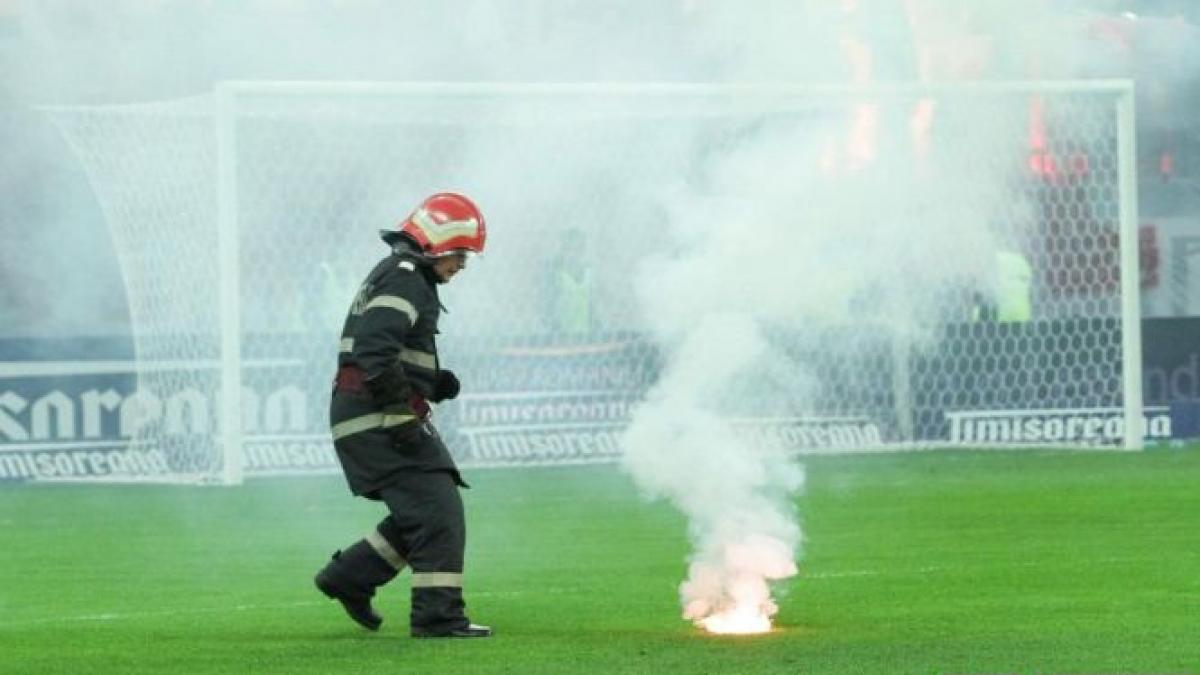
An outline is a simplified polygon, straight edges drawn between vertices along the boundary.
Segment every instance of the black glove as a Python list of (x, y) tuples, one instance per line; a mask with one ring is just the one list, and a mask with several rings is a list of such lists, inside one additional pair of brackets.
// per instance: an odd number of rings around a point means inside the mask
[(449, 370), (440, 370), (437, 374), (433, 392), (430, 398), (433, 402), (440, 402), (444, 400), (454, 399), (460, 393), (460, 382), (454, 373)]

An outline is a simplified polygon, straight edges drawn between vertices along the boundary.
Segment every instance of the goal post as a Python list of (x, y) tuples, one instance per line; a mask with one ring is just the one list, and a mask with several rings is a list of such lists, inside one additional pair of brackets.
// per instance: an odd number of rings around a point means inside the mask
[[(1140, 428), (1142, 421), (1142, 365), (1139, 234), (1135, 102), (1132, 83), (1121, 87), (1117, 95), (1118, 173), (1120, 242), (1122, 349), (1124, 417), (1126, 429)], [(1126, 433), (1123, 444), (1127, 450), (1139, 450), (1143, 448), (1143, 435)]]
[(220, 409), (217, 430), (222, 457), (221, 480), (226, 485), (240, 484), (243, 479), (242, 391), (241, 314), (240, 294), (242, 285), (237, 208), (238, 204), (237, 171), (237, 125), (233, 88), (219, 83), (215, 90), (215, 117), (217, 201), (216, 218), (218, 253), (217, 283), (219, 290), (220, 354)]
[[(637, 302), (648, 261), (716, 244), (738, 252), (745, 238), (713, 234), (706, 222), (741, 218), (772, 199), (791, 218), (782, 234), (749, 220), (742, 230), (804, 243), (782, 260), (815, 271), (810, 285), (775, 292), (786, 320), (763, 322), (788, 363), (791, 393), (736, 412), (766, 442), (783, 442), (798, 452), (843, 452), (879, 449), (1043, 445), (1139, 449), (1152, 416), (1142, 410), (1137, 201), (1132, 84), (1121, 80), (822, 87), (793, 84), (223, 82), (209, 96), (125, 106), (53, 108), (50, 112), (87, 171), (114, 239), (131, 308), (143, 404), (124, 431), (134, 444), (160, 448), (168, 458), (166, 480), (236, 484), (249, 476), (337, 470), (324, 415), (342, 315), (365, 271), (386, 251), (374, 231), (391, 227), (428, 192), (457, 188), (476, 198), (494, 226), (489, 251), (460, 282), (445, 288), (443, 362), (463, 375), (465, 396), (437, 411), (439, 423), (465, 466), (611, 462), (620, 456), (619, 433), (662, 367), (662, 344), (653, 339), (658, 321)], [(1011, 248), (1026, 260), (1029, 315), (1015, 320), (995, 315), (999, 260)]]

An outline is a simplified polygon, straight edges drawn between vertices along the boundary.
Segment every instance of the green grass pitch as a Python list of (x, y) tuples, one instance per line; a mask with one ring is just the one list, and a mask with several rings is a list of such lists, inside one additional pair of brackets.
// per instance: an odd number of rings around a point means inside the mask
[(628, 477), (612, 466), (470, 471), (467, 597), (472, 618), (497, 630), (490, 641), (419, 641), (407, 637), (407, 576), (402, 576), (376, 598), (386, 623), (377, 634), (359, 629), (311, 586), (311, 578), (333, 549), (359, 538), (383, 514), (380, 506), (350, 497), (339, 477), (257, 480), (235, 488), (34, 485), (0, 488), (0, 672), (9, 673), (666, 673), (1195, 672), (1200, 666), (1200, 447), (1129, 453), (1025, 451), (930, 452), (806, 458), (807, 487), (796, 499), (806, 537), (800, 575), (782, 586), (777, 630), (767, 635), (718, 637), (703, 634), (679, 617), (677, 592), (689, 550), (684, 519), (668, 504), (643, 502)]

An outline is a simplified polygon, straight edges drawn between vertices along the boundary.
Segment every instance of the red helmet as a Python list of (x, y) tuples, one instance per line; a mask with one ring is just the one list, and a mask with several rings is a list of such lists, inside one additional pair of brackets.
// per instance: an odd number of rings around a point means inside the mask
[(391, 243), (400, 232), (414, 239), (425, 256), (438, 257), (461, 251), (483, 252), (486, 238), (486, 225), (482, 214), (476, 205), (466, 196), (455, 193), (437, 193), (427, 198), (399, 225), (398, 232), (386, 232), (383, 237)]

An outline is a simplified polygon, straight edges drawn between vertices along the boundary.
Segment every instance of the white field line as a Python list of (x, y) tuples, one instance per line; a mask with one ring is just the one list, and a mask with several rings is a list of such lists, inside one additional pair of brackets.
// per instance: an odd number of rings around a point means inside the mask
[[(283, 603), (243, 604), (215, 607), (198, 607), (144, 611), (107, 612), (77, 615), (63, 615), (11, 621), (0, 621), (0, 629), (43, 624), (89, 622), (112, 622), (159, 617), (171, 617), (252, 611), (284, 609), (302, 607), (333, 605), (333, 600), (321, 598), (313, 600)], [(541, 588), (535, 592), (525, 591), (480, 591), (468, 593), (472, 598), (510, 598), (532, 595), (572, 594), (583, 589), (579, 588)]]
[[(903, 568), (891, 570), (853, 570), (838, 572), (821, 572), (809, 574), (802, 572), (796, 576), (796, 581), (831, 579), (877, 576), (917, 576), (969, 570), (977, 568), (969, 567), (924, 566), (917, 568)], [(1145, 558), (1131, 557), (1108, 557), (1095, 559), (1091, 562), (1098, 564), (1112, 564), (1141, 561)], [(1053, 561), (1027, 560), (1029, 561), (1009, 563), (1003, 566), (1009, 568), (1024, 568), (1037, 567), (1053, 563)]]
[[(106, 612), (93, 614), (52, 616), (12, 621), (0, 621), (0, 629), (59, 623), (100, 622), (113, 622), (158, 617), (168, 617), (308, 607), (331, 604), (333, 600), (323, 599), (285, 603), (241, 604), (229, 606), (122, 612)], [(850, 570), (838, 572), (801, 573), (796, 577), (797, 582), (880, 576), (921, 576), (968, 569), (960, 567), (926, 566), (925, 567), (888, 570)], [(584, 591), (584, 586), (570, 587), (552, 587), (540, 588), (535, 591), (514, 590), (502, 591), (476, 591), (467, 593), (473, 598), (517, 598), (527, 596), (556, 595), (569, 595)], [(1110, 557), (1091, 561), (1095, 563), (1106, 564), (1139, 561), (1144, 558), (1122, 557)], [(1027, 561), (1012, 564), (1007, 567), (1035, 567), (1050, 563), (1041, 561)]]
[(113, 612), (67, 616), (55, 616), (15, 621), (0, 622), (0, 628), (4, 628), (53, 623), (84, 622), (103, 622), (147, 618), (163, 616), (197, 615), (271, 609), (281, 609), (322, 604), (316, 600), (300, 602), (265, 604), (245, 604), (217, 607), (194, 607), (183, 609), (169, 609), (149, 611)]

